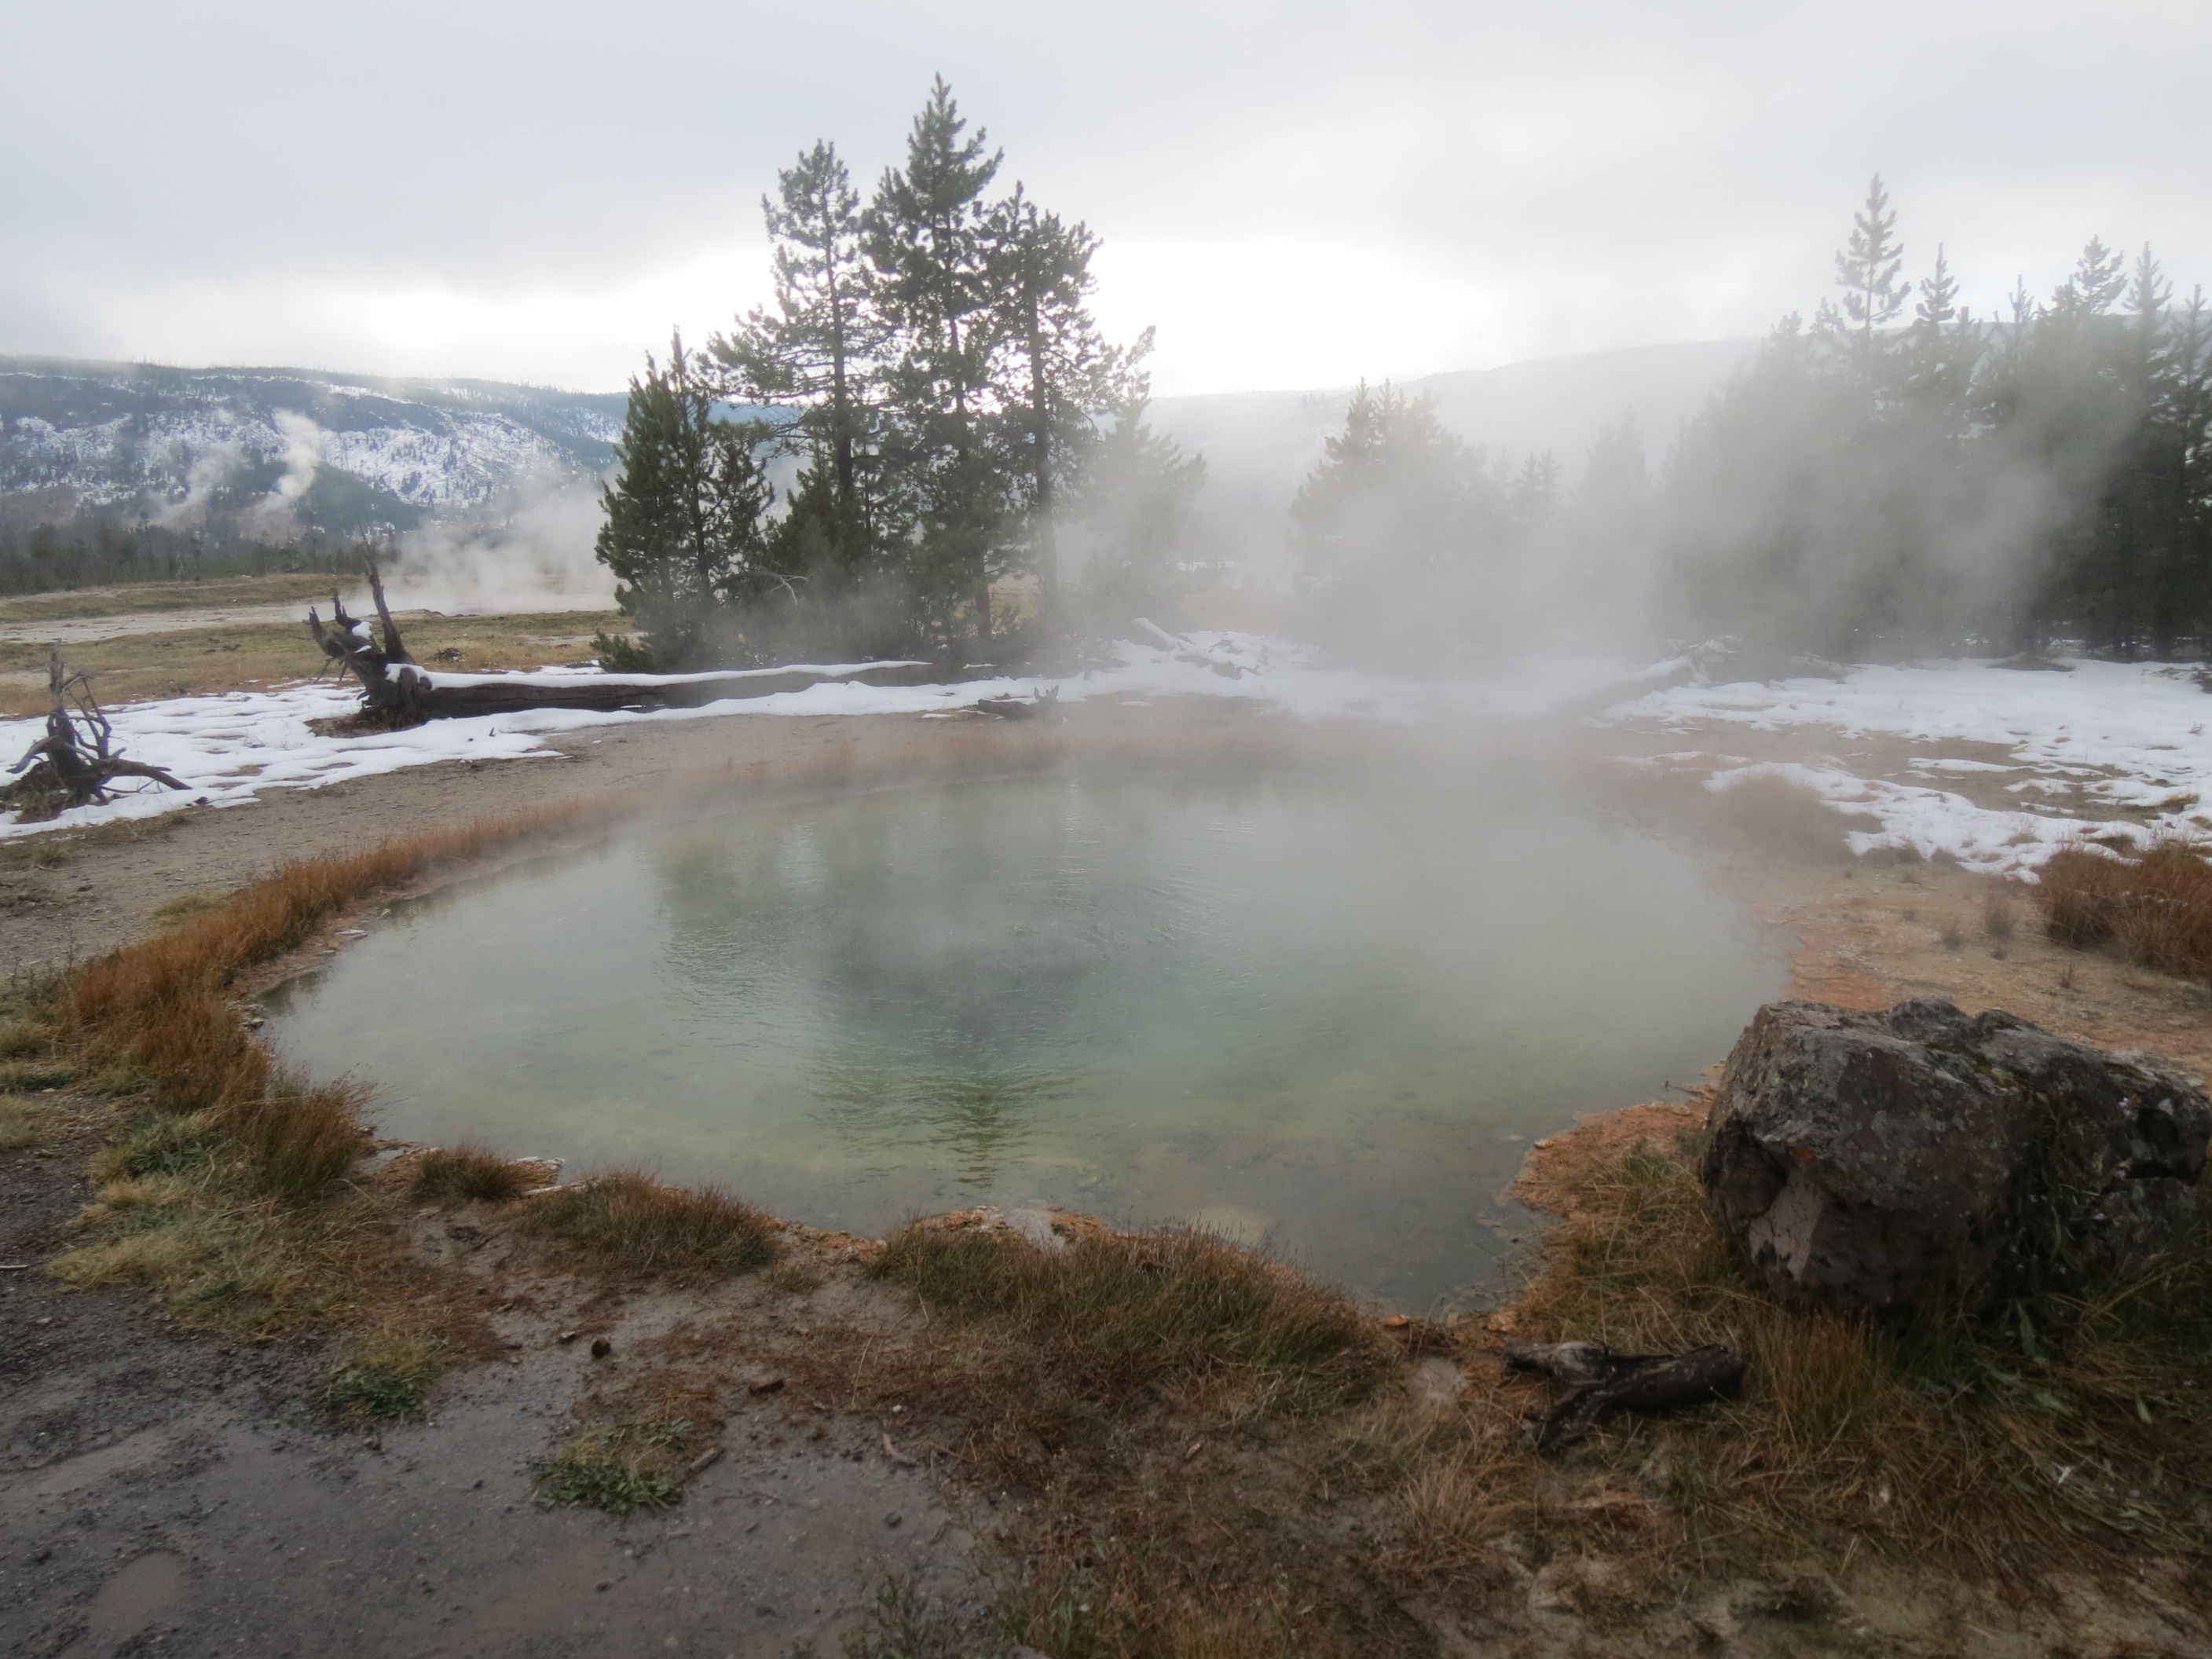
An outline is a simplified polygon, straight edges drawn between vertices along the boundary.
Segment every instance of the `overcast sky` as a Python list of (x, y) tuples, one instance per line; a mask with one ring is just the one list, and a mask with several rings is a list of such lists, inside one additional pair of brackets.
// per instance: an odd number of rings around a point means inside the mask
[(1748, 334), (1818, 299), (1869, 173), (1887, 179), (1916, 273), (1940, 239), (1984, 307), (2021, 277), (2047, 291), (2091, 232), (2131, 248), (2151, 240), (2178, 277), (2212, 281), (2212, 150), (2201, 124), (2212, 60), (2212, 7), (2200, 0), (1827, 5), (1612, 0), (1246, 5), (1136, 0), (1094, 4), (605, 0), (393, 0), (348, 5), (237, 0), (0, 0), (0, 351), (466, 374), (612, 390), (675, 323), (700, 337), (763, 293), (758, 198), (801, 145), (834, 137), (865, 187), (894, 159), (912, 113), (939, 70), (1035, 196), (1103, 236), (1098, 312), (1119, 332), (1158, 325), (1156, 385), (1164, 392), (1328, 385), (1623, 345)]

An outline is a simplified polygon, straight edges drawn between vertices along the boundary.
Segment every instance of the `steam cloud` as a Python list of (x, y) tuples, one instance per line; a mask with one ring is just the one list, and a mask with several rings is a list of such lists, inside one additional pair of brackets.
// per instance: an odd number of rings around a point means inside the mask
[(402, 538), (388, 577), (393, 602), (403, 608), (434, 610), (450, 614), (484, 614), (612, 610), (614, 604), (614, 578), (593, 556), (593, 543), (604, 517), (596, 482), (539, 480), (521, 487), (507, 516), (495, 523), (428, 525)]

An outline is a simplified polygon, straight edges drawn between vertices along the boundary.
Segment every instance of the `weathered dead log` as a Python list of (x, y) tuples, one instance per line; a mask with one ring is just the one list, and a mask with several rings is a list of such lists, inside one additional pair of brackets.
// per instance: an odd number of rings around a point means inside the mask
[(1708, 1345), (1677, 1356), (1620, 1354), (1601, 1345), (1581, 1342), (1547, 1344), (1516, 1341), (1507, 1345), (1503, 1356), (1508, 1370), (1546, 1375), (1568, 1386), (1569, 1392), (1549, 1409), (1530, 1413), (1533, 1442), (1539, 1451), (1558, 1450), (1579, 1440), (1607, 1417), (1622, 1410), (1658, 1414), (1733, 1396), (1740, 1391), (1747, 1362), (1724, 1348)]
[(980, 712), (1007, 719), (1057, 720), (1063, 718), (1059, 707), (1059, 688), (1055, 686), (1026, 699), (1008, 696), (980, 699), (974, 706)]
[(363, 689), (363, 714), (379, 725), (398, 729), (435, 720), (554, 709), (607, 712), (697, 706), (718, 701), (766, 696), (830, 682), (890, 686), (927, 684), (942, 677), (942, 670), (919, 661), (793, 666), (674, 675), (459, 674), (425, 670), (410, 655), (390, 611), (376, 562), (364, 560), (381, 638), (366, 620), (351, 617), (334, 592), (332, 619), (327, 625), (311, 606), (307, 629), (328, 659), (351, 674)]
[(120, 778), (142, 778), (181, 792), (190, 787), (164, 769), (127, 758), (112, 743), (112, 727), (91, 694), (88, 676), (66, 672), (58, 642), (50, 650), (49, 678), (51, 705), (45, 735), (32, 744), (9, 770), (17, 781), (0, 791), (0, 805), (14, 809), (23, 822), (48, 819), (70, 808), (104, 803), (113, 797), (113, 783)]

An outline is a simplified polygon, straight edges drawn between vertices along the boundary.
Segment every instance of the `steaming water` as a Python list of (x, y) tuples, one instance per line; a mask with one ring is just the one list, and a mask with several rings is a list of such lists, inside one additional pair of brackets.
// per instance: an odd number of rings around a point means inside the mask
[(856, 796), (643, 831), (596, 853), (549, 860), (404, 908), (328, 969), (279, 993), (269, 1028), (287, 1054), (318, 1072), (373, 1077), (385, 1133), (568, 1157), (571, 1170), (640, 1162), (677, 1181), (714, 1181), (787, 1218), (877, 1234), (909, 1213), (1043, 1200), (1131, 1223), (1184, 1217), (1274, 1242), (1293, 1258), (1364, 1293), (1421, 1304), (1483, 1284), (1528, 1218), (1497, 1199), (1530, 1139), (1698, 1074), (1782, 981), (1779, 949), (1682, 855), (1549, 805), (1376, 780), (1053, 777)]

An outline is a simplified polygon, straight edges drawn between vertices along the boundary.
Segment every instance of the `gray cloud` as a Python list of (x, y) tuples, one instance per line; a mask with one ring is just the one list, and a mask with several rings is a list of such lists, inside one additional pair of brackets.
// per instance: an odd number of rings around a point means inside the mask
[(1159, 313), (1163, 382), (1186, 390), (1476, 366), (1542, 353), (1753, 331), (1814, 297), (1868, 173), (1888, 177), (1916, 257), (1941, 237), (1984, 307), (2021, 276), (2047, 289), (2087, 234), (2157, 245), (2181, 274), (2212, 273), (2206, 152), (2193, 126), (2212, 52), (2212, 9), (2187, 3), (1879, 3), (1850, 11), (1796, 3), (1196, 5), (1144, 0), (1075, 12), (1023, 3), (735, 5), (653, 0), (623, 7), (404, 0), (368, 9), (227, 0), (187, 4), (15, 7), (0, 71), (0, 350), (297, 362), (396, 372), (477, 372), (605, 387), (673, 322), (711, 327), (759, 286), (757, 198), (802, 143), (834, 136), (866, 180), (890, 159), (932, 74), (942, 70), (1036, 193), (1108, 238), (1106, 313), (1121, 326)]

